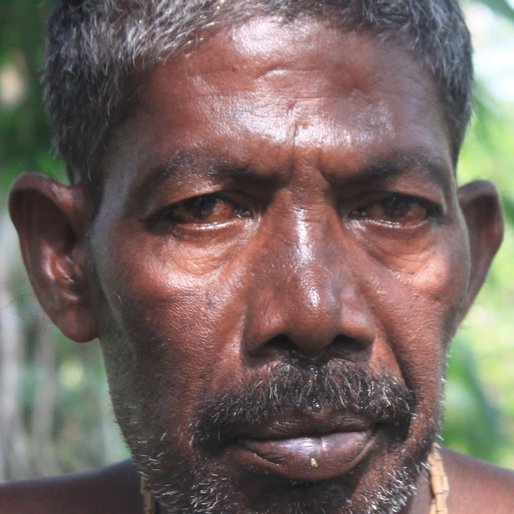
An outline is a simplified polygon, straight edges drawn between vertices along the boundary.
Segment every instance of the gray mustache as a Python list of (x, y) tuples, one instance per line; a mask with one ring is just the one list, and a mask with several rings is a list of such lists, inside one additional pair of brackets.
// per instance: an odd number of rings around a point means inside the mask
[(241, 384), (237, 389), (225, 392), (203, 402), (198, 410), (196, 430), (201, 445), (226, 440), (238, 427), (265, 424), (270, 418), (310, 410), (314, 412), (325, 411), (332, 415), (346, 415), (359, 417), (378, 423), (388, 423), (408, 429), (416, 400), (415, 394), (396, 378), (386, 371), (375, 373), (366, 366), (360, 365), (341, 359), (334, 359), (321, 366), (313, 365), (303, 366), (295, 362), (285, 362), (274, 365), (266, 375)]

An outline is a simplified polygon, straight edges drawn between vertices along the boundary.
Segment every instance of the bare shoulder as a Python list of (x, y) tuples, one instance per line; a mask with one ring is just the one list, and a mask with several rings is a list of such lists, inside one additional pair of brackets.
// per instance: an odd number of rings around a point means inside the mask
[(21, 514), (95, 514), (101, 512), (105, 514), (140, 514), (142, 510), (137, 472), (130, 460), (90, 472), (31, 480), (11, 482), (0, 485), (0, 512), (4, 513), (11, 512)]
[(512, 514), (514, 510), (514, 471), (502, 468), (455, 452), (444, 448), (442, 454), (450, 485), (449, 506), (449, 512), (453, 514), (481, 514), (492, 511), (496, 514)]

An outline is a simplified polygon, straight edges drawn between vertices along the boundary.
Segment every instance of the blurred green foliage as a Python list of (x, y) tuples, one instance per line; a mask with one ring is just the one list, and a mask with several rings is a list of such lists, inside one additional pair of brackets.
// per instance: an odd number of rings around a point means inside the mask
[(24, 170), (40, 170), (53, 174), (62, 175), (62, 169), (52, 157), (48, 119), (44, 114), (40, 76), (44, 51), (43, 35), (47, 19), (52, 7), (52, 2), (43, 2), (39, 0), (22, 0), (18, 1), (0, 0), (0, 65), (2, 69), (3, 90), (12, 90), (19, 89), (18, 98), (13, 91), (11, 100), (4, 98), (1, 105), (0, 128), (0, 191), (4, 190), (15, 175)]
[[(487, 93), (487, 84), (482, 83), (478, 89), (476, 115), (462, 154), (459, 173), (461, 183), (481, 176), (490, 179), (500, 187), (506, 219), (506, 242), (494, 264), (488, 281), (452, 346), (448, 372), (446, 419), (443, 434), (445, 444), (473, 455), (514, 467), (514, 376), (509, 359), (513, 350), (514, 318), (511, 311), (514, 300), (514, 186), (511, 169), (514, 158), (514, 107), (501, 105)], [(10, 448), (14, 455), (2, 471), (5, 477), (38, 475), (93, 467), (127, 455), (108, 406), (107, 388), (99, 350), (96, 345), (75, 345), (66, 340), (42, 317), (23, 277), (19, 257), (15, 257), (8, 285), (13, 294), (11, 304), (16, 306), (17, 322), (24, 346), (18, 360), (17, 400), (20, 407), (19, 425)], [(52, 7), (52, 1), (32, 0), (0, 0), (0, 134), (0, 223), (5, 214), (6, 193), (9, 183), (23, 170), (39, 170), (62, 180), (64, 176), (62, 165), (52, 156), (48, 123), (42, 106), (42, 87), (39, 79), (43, 52), (42, 43), (45, 21)], [(506, 0), (483, 0), (489, 7), (504, 19), (514, 21), (514, 12)], [(46, 445), (50, 442), (56, 449), (42, 460), (41, 449), (31, 445), (38, 438)], [(45, 401), (51, 414), (50, 422), (37, 408), (37, 401)], [(46, 434), (37, 427), (41, 420), (50, 423)]]
[(482, 82), (477, 89), (476, 113), (462, 152), (459, 165), (459, 182), (464, 183), (477, 178), (489, 179), (496, 184), (500, 192), (505, 221), (505, 238), (501, 249), (494, 261), (484, 287), (462, 326), (450, 350), (444, 439), (446, 444), (470, 454), (514, 468), (514, 376), (510, 357), (514, 348), (514, 319), (513, 315), (514, 293), (514, 182), (512, 178), (514, 158), (514, 106), (501, 104), (490, 96)]

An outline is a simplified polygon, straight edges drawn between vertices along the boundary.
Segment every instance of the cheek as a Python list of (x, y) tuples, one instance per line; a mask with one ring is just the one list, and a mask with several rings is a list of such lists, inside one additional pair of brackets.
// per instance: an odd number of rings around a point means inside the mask
[(382, 272), (382, 279), (375, 298), (379, 309), (382, 314), (378, 316), (382, 337), (388, 340), (387, 348), (393, 355), (388, 357), (395, 361), (408, 385), (418, 392), (419, 397), (438, 402), (442, 383), (447, 345), (453, 335), (460, 317), (459, 313), (465, 294), (469, 273), (469, 258), (461, 231), (454, 230), (440, 240), (440, 244), (432, 244), (412, 258), (408, 257), (397, 258), (396, 267)]
[(460, 317), (460, 311), (467, 291), (470, 269), (469, 255), (464, 237), (461, 231), (454, 229), (447, 234), (442, 243), (430, 246), (418, 257), (420, 265), (416, 271), (403, 275), (401, 279), (403, 283), (411, 292), (415, 305), (419, 304), (418, 315), (425, 317), (431, 324), (433, 332), (439, 335), (440, 341), (445, 345), (453, 335)]
[[(117, 266), (110, 266), (106, 263), (100, 272), (108, 307), (108, 323), (117, 326), (118, 350), (127, 354), (133, 354), (134, 368), (131, 372), (151, 390), (158, 391), (162, 405), (168, 406), (173, 410), (180, 409), (184, 424), (197, 403), (223, 386), (229, 380), (234, 383), (240, 373), (239, 343), (241, 337), (244, 306), (242, 300), (242, 278), (228, 265), (211, 273), (192, 274), (175, 265), (172, 259), (161, 259), (159, 254), (144, 252), (145, 258), (138, 259), (122, 258), (131, 254), (121, 248), (110, 260)], [(109, 341), (102, 341), (104, 345), (110, 345)]]

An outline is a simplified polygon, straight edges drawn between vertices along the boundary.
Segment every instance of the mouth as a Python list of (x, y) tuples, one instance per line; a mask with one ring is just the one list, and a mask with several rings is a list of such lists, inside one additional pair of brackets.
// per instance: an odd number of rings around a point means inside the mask
[(367, 456), (374, 444), (377, 424), (365, 419), (343, 416), (330, 416), (325, 412), (316, 415), (275, 419), (264, 426), (245, 427), (236, 438), (232, 439), (226, 447), (229, 459), (252, 472), (278, 475), (288, 480), (309, 482), (334, 479), (350, 472)]

